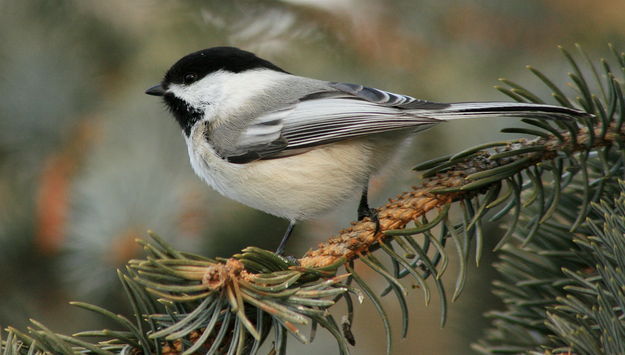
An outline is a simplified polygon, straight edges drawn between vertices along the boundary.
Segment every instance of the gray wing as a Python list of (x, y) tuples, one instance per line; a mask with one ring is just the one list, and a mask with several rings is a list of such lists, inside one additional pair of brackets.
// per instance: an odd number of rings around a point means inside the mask
[(451, 104), (440, 103), (417, 99), (406, 95), (397, 94), (378, 89), (363, 86), (356, 84), (334, 82), (329, 84), (332, 87), (342, 92), (350, 94), (358, 98), (380, 105), (404, 109), (441, 110), (449, 107)]
[(415, 131), (422, 130), (442, 121), (471, 118), (494, 117), (527, 117), (536, 119), (569, 120), (575, 117), (588, 117), (587, 113), (570, 108), (540, 104), (507, 102), (463, 102), (446, 104), (419, 100), (413, 98), (359, 85), (340, 83), (328, 83), (325, 88), (306, 96), (279, 110), (271, 111), (256, 118), (243, 128), (234, 145), (221, 156), (234, 163), (245, 163), (256, 160), (278, 158), (303, 153), (317, 146), (352, 138), (390, 131), (409, 129)]
[(450, 105), (414, 99), (408, 96), (400, 95), (358, 85), (342, 83), (330, 83), (328, 91), (321, 91), (301, 98), (296, 102), (279, 110), (266, 113), (252, 120), (241, 133), (233, 150), (229, 151), (225, 157), (229, 161), (235, 163), (247, 163), (255, 160), (279, 158), (303, 153), (317, 146), (352, 138), (390, 131), (406, 129), (424, 129), (440, 121), (434, 118), (416, 115), (415, 111), (442, 110)]

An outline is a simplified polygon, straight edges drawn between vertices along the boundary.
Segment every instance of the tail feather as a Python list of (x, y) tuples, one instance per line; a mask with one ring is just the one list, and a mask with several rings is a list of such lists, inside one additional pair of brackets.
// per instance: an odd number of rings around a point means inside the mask
[(565, 107), (542, 104), (506, 102), (462, 102), (458, 103), (452, 103), (445, 107), (440, 109), (430, 110), (415, 110), (417, 115), (440, 120), (452, 120), (470, 118), (497, 117), (515, 117), (545, 119), (560, 120), (569, 120), (582, 117), (590, 117), (588, 113), (578, 110)]

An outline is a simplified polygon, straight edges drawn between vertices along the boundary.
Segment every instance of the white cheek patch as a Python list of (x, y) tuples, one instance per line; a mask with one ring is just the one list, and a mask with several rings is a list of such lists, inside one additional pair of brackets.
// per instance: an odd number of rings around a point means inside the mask
[(203, 110), (209, 105), (211, 105), (219, 99), (219, 86), (214, 83), (208, 82), (207, 80), (211, 76), (207, 76), (201, 80), (190, 85), (178, 84), (170, 84), (168, 91), (172, 93), (177, 97), (183, 100), (193, 107)]
[(205, 119), (211, 121), (220, 115), (228, 105), (231, 99), (228, 98), (228, 87), (230, 82), (235, 81), (238, 74), (226, 71), (220, 70), (207, 75), (201, 79), (189, 85), (181, 84), (170, 84), (168, 91), (187, 103), (192, 107), (203, 112)]
[(203, 111), (207, 120), (217, 119), (219, 117), (229, 117), (250, 104), (250, 99), (262, 93), (270, 87), (275, 85), (288, 74), (266, 69), (258, 69), (237, 73), (221, 70), (207, 75), (196, 82), (189, 85), (179, 84), (170, 84), (168, 91), (189, 104), (193, 108)]

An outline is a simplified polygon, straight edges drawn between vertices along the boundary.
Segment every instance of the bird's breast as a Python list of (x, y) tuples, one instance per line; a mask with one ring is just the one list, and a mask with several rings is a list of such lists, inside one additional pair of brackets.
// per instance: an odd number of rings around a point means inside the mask
[(386, 157), (379, 159), (380, 148), (380, 144), (368, 139), (359, 139), (325, 145), (302, 154), (278, 159), (260, 160), (245, 164), (233, 164), (219, 157), (207, 141), (189, 142), (189, 155), (194, 172), (222, 195), (252, 207), (280, 217), (297, 220), (306, 219), (328, 211), (346, 199), (355, 196), (355, 190), (361, 189), (367, 182), (370, 175)]

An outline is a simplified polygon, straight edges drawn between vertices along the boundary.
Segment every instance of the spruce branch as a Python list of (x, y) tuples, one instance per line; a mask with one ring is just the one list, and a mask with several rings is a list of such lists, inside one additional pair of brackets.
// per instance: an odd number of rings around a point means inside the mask
[[(460, 268), (451, 300), (458, 299), (464, 286), (470, 254), (479, 263), (484, 241), (482, 223), (488, 211), (496, 211), (490, 220), (512, 216), (506, 234), (500, 238), (496, 250), (513, 240), (521, 245), (520, 252), (507, 254), (511, 247), (504, 248), (505, 255), (532, 263), (532, 257), (524, 256), (524, 247), (535, 246), (535, 253), (565, 253), (549, 235), (570, 236), (588, 231), (586, 218), (593, 213), (590, 205), (615, 192), (617, 177), (622, 176), (625, 162), (624, 132), (625, 102), (622, 85), (625, 56), (615, 52), (619, 71), (613, 72), (605, 60), (602, 73), (594, 75), (600, 94), (596, 95), (571, 54), (561, 49), (574, 71), (569, 75), (579, 96), (570, 99), (545, 75), (533, 68), (528, 68), (553, 91), (553, 97), (564, 106), (573, 107), (573, 102), (588, 113), (573, 120), (544, 121), (524, 119), (532, 128), (507, 128), (505, 132), (526, 134), (533, 137), (482, 145), (419, 165), (415, 169), (423, 172), (424, 181), (378, 209), (381, 231), (375, 233), (375, 224), (369, 220), (357, 222), (295, 262), (255, 247), (249, 247), (227, 259), (214, 259), (175, 250), (152, 233), (149, 241), (140, 241), (146, 253), (146, 259), (130, 261), (127, 268), (119, 277), (134, 311), (133, 321), (96, 306), (79, 303), (75, 305), (103, 315), (115, 321), (122, 330), (83, 331), (74, 336), (99, 336), (103, 341), (94, 344), (57, 334), (35, 321), (27, 333), (11, 328), (2, 346), (6, 354), (40, 353), (69, 354), (77, 352), (97, 354), (124, 353), (164, 354), (225, 353), (232, 354), (255, 353), (271, 333), (274, 337), (273, 351), (284, 355), (289, 334), (303, 343), (311, 342), (319, 326), (329, 331), (336, 340), (341, 354), (347, 354), (356, 339), (351, 331), (354, 309), (354, 296), (360, 302), (365, 297), (370, 299), (384, 322), (388, 353), (392, 353), (391, 324), (377, 294), (353, 266), (357, 260), (389, 283), (382, 296), (393, 292), (401, 308), (402, 336), (408, 335), (407, 289), (400, 280), (410, 276), (422, 290), (426, 305), (432, 297), (427, 280), (432, 279), (441, 300), (441, 324), (445, 323), (447, 298), (441, 279), (448, 262), (447, 244), (450, 240), (459, 256)], [(528, 329), (548, 329), (572, 342), (567, 336), (574, 325), (563, 321), (571, 315), (555, 308), (546, 327), (528, 319), (528, 306), (496, 317), (509, 323), (527, 323)], [(520, 101), (543, 102), (541, 98), (520, 85), (504, 79), (498, 90)], [(347, 305), (347, 314), (339, 324), (328, 310), (341, 299)], [(485, 343), (476, 346), (486, 352), (504, 352), (521, 347), (502, 346), (498, 349)], [(502, 287), (502, 294), (517, 296), (525, 292), (520, 285)], [(508, 275), (528, 276), (511, 263), (506, 268)], [(613, 289), (602, 300), (604, 306), (615, 298)], [(574, 275), (568, 275), (589, 288), (589, 281)], [(459, 221), (449, 212), (452, 207), (462, 213)], [(572, 311), (580, 305), (573, 300), (565, 305)], [(381, 256), (387, 256), (391, 267), (386, 265)]]
[[(625, 244), (623, 238), (625, 234), (625, 181), (620, 180), (615, 185), (616, 191), (593, 205), (590, 217), (586, 224), (574, 234), (568, 233), (568, 227), (576, 215), (570, 213), (570, 206), (563, 205), (556, 221), (550, 221), (533, 242), (523, 248), (507, 244), (502, 251), (501, 260), (496, 266), (503, 279), (495, 283), (495, 291), (507, 307), (502, 311), (491, 311), (487, 315), (492, 321), (493, 326), (480, 341), (473, 346), (479, 353), (488, 354), (519, 353), (544, 354), (621, 354), (625, 352), (625, 320), (623, 316), (625, 308), (625, 276), (622, 271), (625, 266)], [(581, 195), (571, 196), (570, 203), (582, 203)], [(516, 232), (522, 236), (528, 230), (522, 229)]]
[[(307, 267), (321, 267), (335, 263), (342, 258), (348, 261), (354, 259), (374, 248), (375, 244), (399, 235), (409, 235), (423, 232), (423, 226), (410, 230), (401, 230), (409, 223), (417, 220), (431, 210), (443, 207), (452, 202), (473, 198), (477, 194), (495, 187), (504, 180), (546, 161), (551, 161), (564, 151), (568, 155), (611, 145), (621, 141), (625, 133), (624, 129), (618, 130), (613, 123), (602, 134), (603, 127), (594, 128), (592, 132), (587, 128), (582, 128), (573, 136), (567, 132), (558, 133), (559, 136), (545, 134), (533, 139), (521, 139), (504, 143), (490, 143), (498, 145), (494, 152), (479, 150), (474, 152), (468, 157), (461, 153), (449, 158), (446, 162), (429, 169), (424, 175), (429, 176), (422, 184), (413, 187), (413, 191), (404, 193), (389, 201), (386, 205), (378, 209), (381, 231), (375, 235), (375, 224), (367, 218), (352, 225), (314, 250), (307, 252), (305, 256), (299, 260), (301, 265)], [(430, 167), (433, 163), (427, 162), (414, 169), (423, 170)]]

